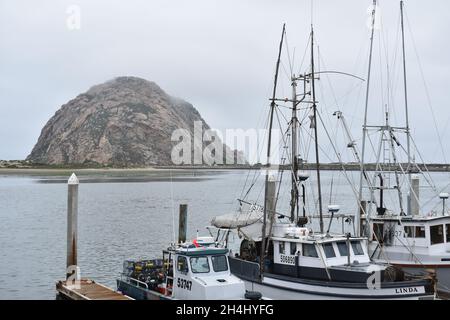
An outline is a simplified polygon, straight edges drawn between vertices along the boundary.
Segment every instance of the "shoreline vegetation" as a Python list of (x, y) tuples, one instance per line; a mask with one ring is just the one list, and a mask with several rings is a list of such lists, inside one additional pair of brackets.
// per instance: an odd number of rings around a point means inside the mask
[[(46, 172), (61, 173), (75, 170), (81, 172), (133, 172), (148, 171), (179, 170), (260, 170), (266, 167), (260, 164), (250, 165), (216, 165), (212, 166), (200, 165), (174, 165), (170, 166), (132, 167), (121, 167), (90, 163), (86, 164), (50, 165), (33, 163), (25, 160), (0, 160), (0, 174), (31, 173), (44, 173)], [(353, 171), (359, 171), (361, 166), (357, 163), (347, 163), (343, 164), (337, 163), (324, 163), (319, 165), (321, 170), (332, 171), (340, 170)], [(421, 171), (438, 172), (450, 172), (450, 164), (417, 164)], [(382, 170), (389, 171), (402, 170), (400, 166), (390, 165), (384, 165)], [(306, 163), (301, 166), (303, 170), (316, 170), (316, 164)], [(366, 170), (373, 171), (376, 169), (376, 165), (370, 163), (365, 165)], [(402, 164), (401, 167), (406, 170), (408, 164)], [(289, 165), (285, 165), (284, 169), (289, 171)], [(417, 173), (420, 171), (416, 169), (410, 172)]]

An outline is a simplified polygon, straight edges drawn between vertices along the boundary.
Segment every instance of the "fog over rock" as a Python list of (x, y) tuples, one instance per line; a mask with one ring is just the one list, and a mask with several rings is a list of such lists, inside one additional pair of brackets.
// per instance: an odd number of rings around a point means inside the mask
[[(172, 165), (171, 155), (172, 149), (177, 143), (170, 140), (175, 129), (187, 129), (193, 138), (194, 122), (201, 121), (204, 130), (209, 129), (208, 125), (203, 119), (197, 110), (189, 103), (178, 98), (171, 97), (160, 88), (156, 83), (135, 77), (119, 77), (105, 83), (97, 85), (62, 106), (43, 128), (37, 143), (27, 159), (35, 163), (46, 164), (94, 164), (129, 167), (160, 165)], [(228, 153), (235, 157), (234, 152), (230, 152), (227, 146), (221, 144), (224, 149), (224, 156)], [(239, 155), (241, 162), (242, 158), (240, 153), (235, 153)]]

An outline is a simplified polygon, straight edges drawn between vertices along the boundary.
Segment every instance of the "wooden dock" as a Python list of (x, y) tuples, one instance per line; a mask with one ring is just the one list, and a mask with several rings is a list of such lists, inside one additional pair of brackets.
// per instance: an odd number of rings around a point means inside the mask
[(82, 279), (75, 284), (73, 283), (67, 284), (67, 281), (58, 281), (56, 284), (56, 289), (58, 293), (62, 297), (66, 299), (73, 300), (135, 300), (131, 298), (113, 290), (113, 289), (107, 287), (94, 281), (86, 279)]

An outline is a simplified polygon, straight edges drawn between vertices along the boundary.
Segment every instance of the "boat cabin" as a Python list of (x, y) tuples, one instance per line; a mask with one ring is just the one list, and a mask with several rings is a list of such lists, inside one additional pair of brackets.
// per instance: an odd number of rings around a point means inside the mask
[(371, 240), (378, 241), (386, 246), (391, 246), (402, 245), (406, 242), (415, 246), (422, 247), (438, 247), (447, 248), (450, 243), (450, 217), (446, 216), (436, 217), (400, 217), (394, 216), (392, 217), (383, 217), (373, 218), (371, 222)]
[(274, 234), (271, 239), (273, 244), (273, 262), (271, 266), (271, 273), (301, 278), (305, 278), (323, 280), (331, 280), (347, 282), (364, 282), (375, 271), (383, 272), (384, 266), (375, 265), (370, 263), (370, 259), (367, 250), (367, 243), (365, 238), (358, 238), (348, 237), (341, 235), (310, 235), (308, 229), (289, 225), (281, 224), (274, 227)]
[(168, 299), (205, 300), (244, 299), (246, 294), (244, 282), (235, 276), (231, 274), (228, 258), (229, 250), (224, 248), (216, 247), (213, 237), (200, 237), (191, 242), (180, 244), (163, 251), (162, 259), (132, 262), (126, 261), (124, 265), (124, 272), (117, 284), (120, 290), (137, 299)]
[[(210, 241), (195, 241), (191, 243), (184, 244), (174, 250), (170, 250), (165, 252), (171, 262), (173, 273), (173, 283), (168, 282), (167, 286), (172, 286), (173, 297), (177, 299), (207, 299), (211, 300), (234, 299), (244, 299), (245, 291), (244, 283), (236, 277), (231, 274), (227, 255), (229, 249), (220, 248), (213, 246), (213, 238), (209, 238)], [(170, 270), (169, 272), (168, 280), (170, 280)]]
[(424, 217), (414, 216), (384, 216), (380, 217), (372, 218), (370, 222), (371, 235), (370, 239), (373, 242), (379, 242), (389, 254), (395, 247), (397, 251), (403, 251), (403, 258), (399, 256), (391, 257), (395, 260), (401, 259), (407, 259), (406, 255), (424, 255), (420, 260), (430, 260), (432, 255), (443, 255), (442, 259), (450, 260), (450, 216), (428, 216)]

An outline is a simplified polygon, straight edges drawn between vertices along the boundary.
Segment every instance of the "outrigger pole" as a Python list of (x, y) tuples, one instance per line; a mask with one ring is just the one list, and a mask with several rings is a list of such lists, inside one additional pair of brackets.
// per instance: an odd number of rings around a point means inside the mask
[(321, 184), (320, 173), (319, 148), (318, 143), (317, 114), (317, 110), (315, 90), (315, 75), (314, 52), (314, 34), (313, 25), (311, 25), (311, 72), (312, 76), (311, 77), (313, 112), (314, 125), (315, 145), (316, 164), (316, 168), (318, 188), (319, 214), (320, 220), (320, 233), (323, 234), (324, 230), (322, 202)]
[[(411, 159), (410, 138), (409, 114), (408, 105), (408, 99), (407, 82), (406, 59), (405, 41), (404, 26), (404, 10), (403, 12), (404, 5), (404, 1), (400, 1), (401, 21), (402, 43), (403, 65), (404, 89), (405, 111), (406, 123), (407, 145), (408, 169), (408, 177), (410, 189), (412, 188), (411, 165)], [(408, 211), (410, 211), (411, 205), (411, 197), (414, 196), (410, 190), (410, 195), (408, 198)]]
[[(363, 129), (363, 135), (362, 146), (360, 174), (359, 197), (355, 222), (356, 228), (356, 236), (361, 236), (361, 223), (360, 208), (363, 208), (362, 204), (363, 192), (363, 181), (365, 169), (365, 148), (367, 132), (367, 124), (368, 110), (369, 100), (370, 86), (371, 72), (373, 51), (374, 35), (376, 17), (376, 13), (377, 1), (373, 0), (373, 5), (371, 25), (371, 32), (370, 47), (369, 62), (367, 80), (366, 90), (365, 109)], [(367, 214), (368, 213), (364, 212), (366, 216), (367, 220)]]
[(266, 230), (268, 211), (267, 202), (268, 194), (269, 174), (271, 163), (271, 146), (272, 132), (274, 113), (276, 105), (276, 94), (278, 79), (279, 69), (281, 58), (282, 48), (284, 39), (285, 31), (285, 24), (283, 24), (282, 34), (279, 46), (278, 58), (277, 60), (275, 74), (273, 92), (270, 106), (269, 127), (268, 137), (267, 158), (267, 170), (265, 180), (265, 201), (263, 219), (262, 234), (262, 238), (260, 260), (260, 275), (262, 278), (264, 271), (264, 266), (266, 242)]

